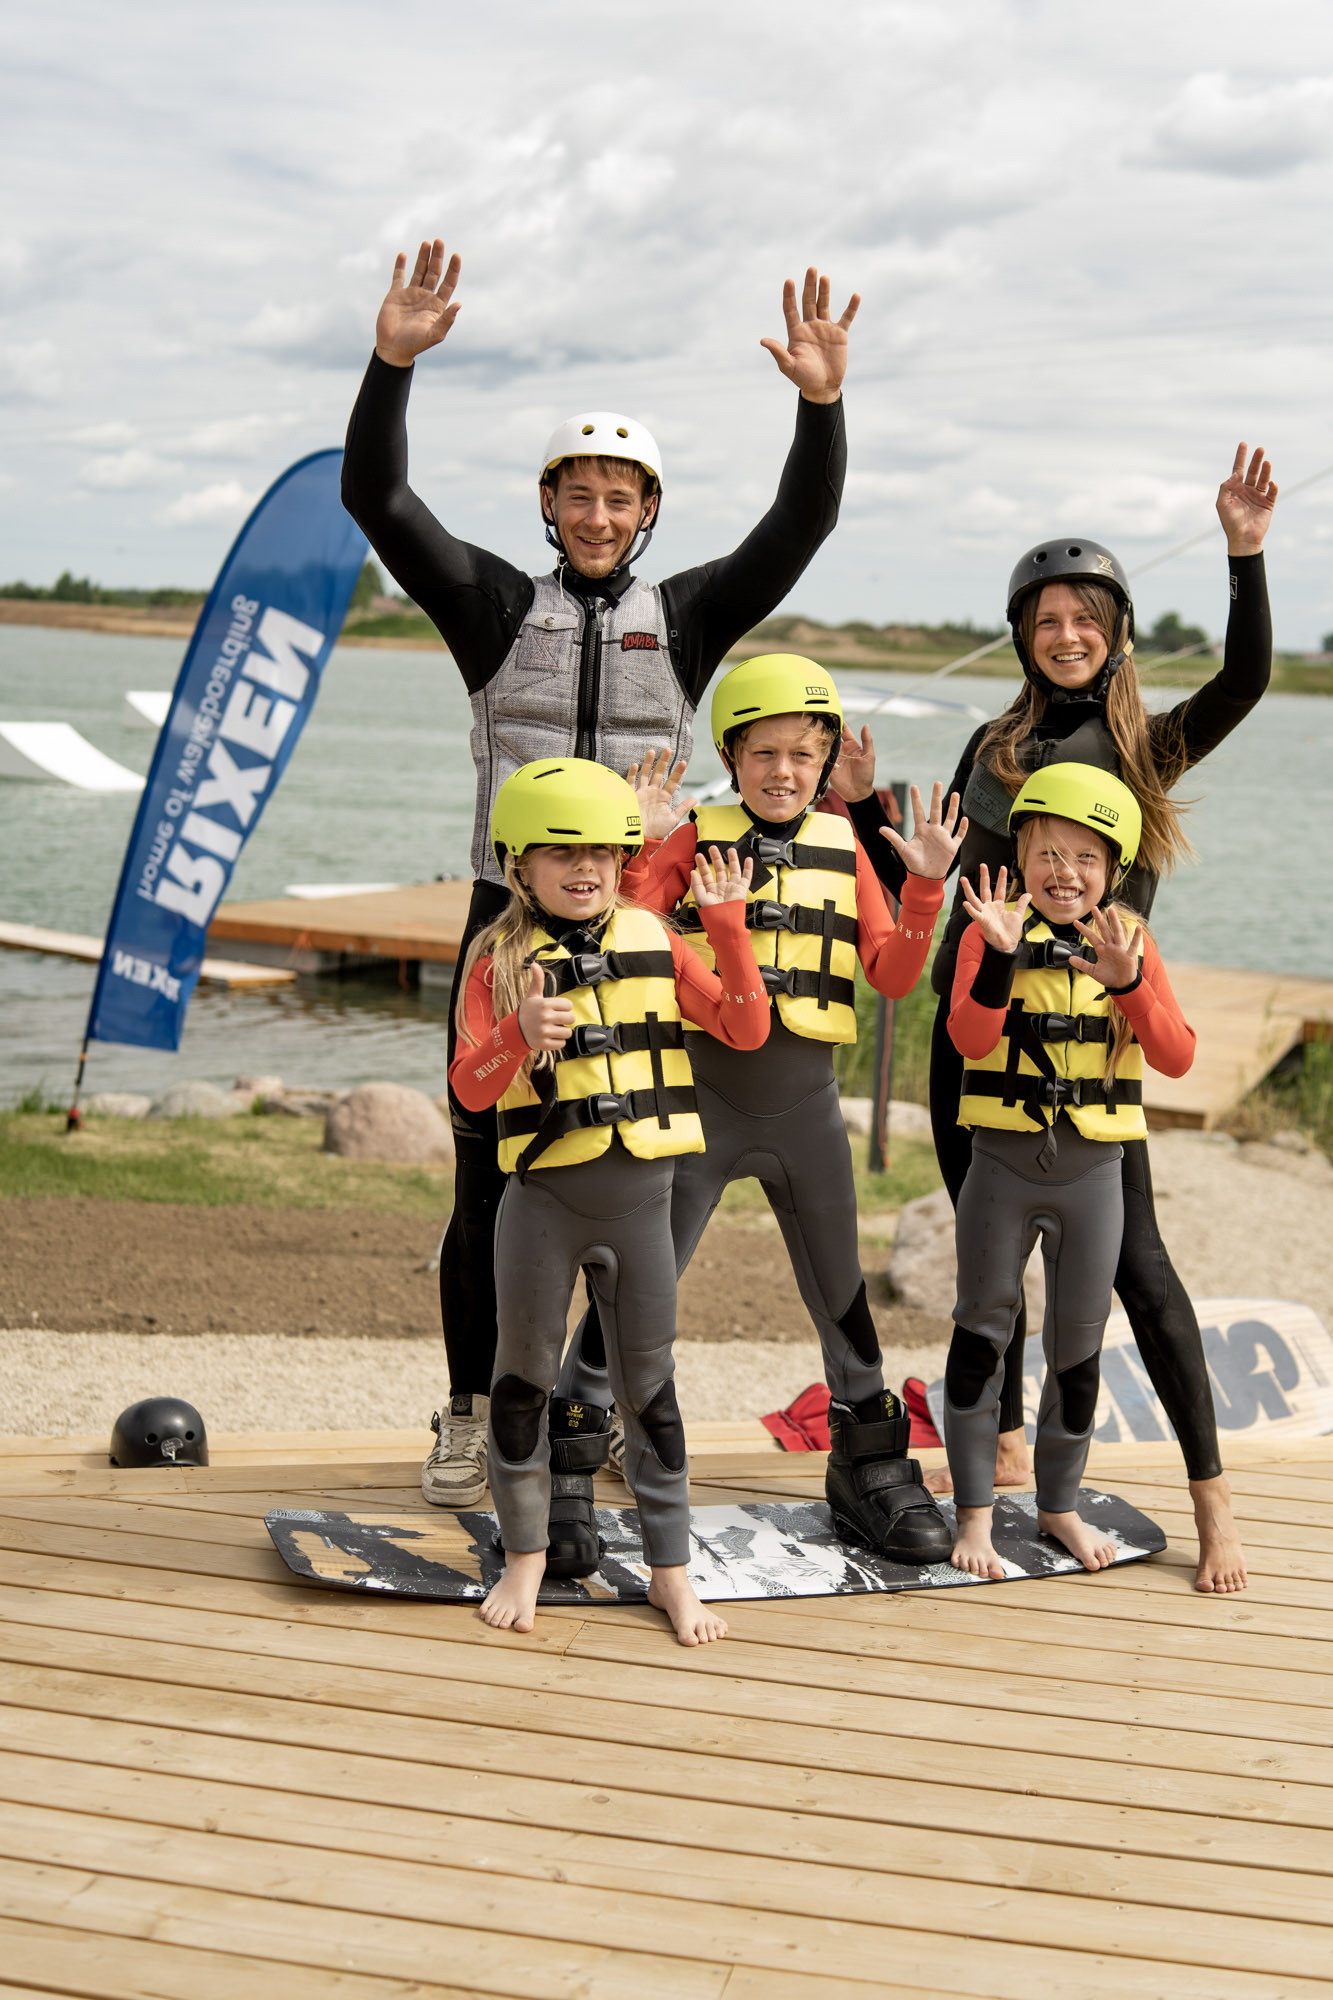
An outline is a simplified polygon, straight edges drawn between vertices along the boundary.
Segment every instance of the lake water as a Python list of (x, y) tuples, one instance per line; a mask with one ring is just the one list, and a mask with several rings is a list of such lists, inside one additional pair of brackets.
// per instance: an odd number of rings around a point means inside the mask
[[(292, 881), (407, 881), (468, 874), (474, 784), (468, 750), (469, 706), (450, 657), (441, 652), (335, 650), (318, 702), (275, 798), (239, 861), (229, 893), (233, 900), (277, 895)], [(1333, 700), (1270, 694), (1239, 731), (1182, 783), (1180, 794), (1195, 801), (1188, 824), (1201, 861), (1162, 886), (1154, 916), (1154, 934), (1167, 957), (1333, 976), (1333, 936), (1321, 914), (1323, 878), (1333, 844)], [(177, 1055), (94, 1044), (85, 1088), (161, 1090), (177, 1078), (205, 1076), (224, 1085), (242, 1071), (280, 1073), (288, 1082), (343, 1086), (383, 1077), (438, 1092), (443, 1088), (446, 993), (399, 992), (391, 983), (323, 979), (249, 995), (199, 988)], [(84, 933), (102, 933), (138, 800), (135, 796), (82, 794), (61, 786), (0, 781), (0, 918)], [(117, 761), (144, 772), (153, 735), (131, 723), (125, 691), (173, 686), (184, 643), (0, 625), (0, 720), (68, 720)], [(0, 1101), (40, 1084), (62, 1097), (72, 1080), (92, 986), (92, 966), (0, 950)], [(879, 720), (880, 780), (948, 778), (973, 723), (962, 717)], [(1003, 682), (959, 677), (940, 684), (939, 694), (996, 712), (1014, 691)], [(691, 776), (703, 784), (720, 770), (705, 733)], [(857, 674), (855, 685), (886, 691), (908, 685), (906, 676)], [(1157, 690), (1154, 705), (1179, 698)]]

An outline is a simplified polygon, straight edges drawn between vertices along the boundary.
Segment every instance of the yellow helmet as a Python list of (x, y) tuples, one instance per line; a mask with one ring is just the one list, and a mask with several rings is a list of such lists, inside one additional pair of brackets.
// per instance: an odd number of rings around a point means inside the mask
[(491, 822), (492, 847), (502, 872), (507, 853), (517, 858), (532, 846), (578, 844), (612, 845), (638, 851), (644, 843), (637, 795), (625, 779), (603, 766), (588, 759), (572, 757), (535, 760), (515, 771), (501, 785), (495, 799)]
[(1008, 820), (1010, 833), (1015, 833), (1023, 820), (1041, 815), (1060, 817), (1098, 832), (1118, 854), (1122, 870), (1131, 867), (1139, 849), (1142, 827), (1141, 809), (1133, 793), (1115, 775), (1094, 766), (1069, 762), (1052, 764), (1030, 775), (1013, 801)]
[(730, 670), (718, 684), (713, 696), (711, 712), (712, 736), (719, 755), (724, 755), (726, 735), (734, 729), (767, 717), (796, 713), (832, 715), (841, 735), (842, 709), (836, 686), (827, 672), (805, 656), (775, 653), (753, 657)]

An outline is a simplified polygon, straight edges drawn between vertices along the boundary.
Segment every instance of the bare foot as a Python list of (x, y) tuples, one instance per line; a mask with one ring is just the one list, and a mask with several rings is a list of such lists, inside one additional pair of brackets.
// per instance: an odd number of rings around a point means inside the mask
[(974, 1508), (958, 1507), (957, 1512), (957, 1534), (950, 1558), (952, 1566), (978, 1577), (1003, 1580), (1005, 1572), (991, 1541), (993, 1508), (987, 1506)]
[(996, 1486), (1015, 1487), (1028, 1487), (1032, 1484), (1033, 1466), (1024, 1428), (1000, 1433), (997, 1442), (997, 1454), (995, 1480)]
[(1223, 1474), (1211, 1479), (1189, 1482), (1200, 1546), (1195, 1586), (1199, 1592), (1221, 1593), (1244, 1590), (1248, 1580), (1243, 1548), (1232, 1510), (1229, 1484)]
[(1060, 1541), (1088, 1571), (1095, 1571), (1113, 1564), (1117, 1553), (1117, 1544), (1082, 1521), (1076, 1511), (1054, 1513), (1039, 1509), (1037, 1518), (1040, 1531)]
[[(1007, 1487), (1026, 1487), (1032, 1484), (1033, 1467), (1025, 1432), (1022, 1428), (1009, 1432), (1000, 1433), (997, 1442), (995, 1485)], [(952, 1475), (946, 1466), (926, 1473), (923, 1482), (927, 1490), (935, 1494), (947, 1494), (953, 1491)]]
[(681, 1645), (691, 1646), (721, 1639), (727, 1635), (728, 1627), (722, 1618), (702, 1604), (688, 1580), (684, 1566), (653, 1568), (648, 1591), (648, 1601), (666, 1614)]
[(479, 1608), (478, 1616), (491, 1627), (524, 1633), (532, 1631), (538, 1591), (546, 1569), (546, 1549), (527, 1553), (507, 1551), (504, 1571)]

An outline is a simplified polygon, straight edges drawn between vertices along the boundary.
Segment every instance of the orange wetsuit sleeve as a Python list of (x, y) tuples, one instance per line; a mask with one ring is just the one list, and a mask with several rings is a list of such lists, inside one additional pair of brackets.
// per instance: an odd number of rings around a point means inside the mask
[(890, 998), (902, 998), (912, 990), (926, 965), (937, 917), (944, 900), (944, 881), (906, 875), (897, 923), (890, 915), (882, 887), (859, 842), (855, 850), (858, 929), (858, 953), (865, 976), (875, 989)]
[(769, 1001), (744, 922), (744, 903), (730, 902), (701, 909), (704, 929), (716, 957), (716, 971), (708, 969), (684, 939), (675, 933), (670, 933), (678, 999), (683, 1016), (730, 1047), (749, 1050), (760, 1047), (767, 1038), (771, 1015)]
[(1111, 994), (1114, 1003), (1130, 1022), (1148, 1064), (1162, 1074), (1175, 1077), (1186, 1075), (1192, 1064), (1196, 1047), (1196, 1034), (1183, 1017), (1154, 941), (1145, 933), (1139, 982), (1124, 994)]
[[(1002, 977), (1005, 954), (987, 950), (978, 924), (971, 923), (961, 939), (952, 991), (948, 1032), (964, 1058), (978, 1060), (992, 1053), (1003, 1031), (1008, 992)], [(1149, 1066), (1171, 1077), (1185, 1075), (1193, 1062), (1197, 1036), (1183, 1018), (1153, 939), (1145, 934), (1139, 981), (1126, 992), (1109, 996), (1131, 1025)], [(976, 983), (985, 997), (979, 999), (972, 989)]]
[(491, 959), (484, 955), (473, 966), (463, 998), (462, 1024), (469, 1038), (460, 1032), (449, 1074), (449, 1084), (465, 1109), (475, 1111), (486, 1109), (498, 1102), (529, 1052), (519, 1027), (517, 1011), (496, 1022), (490, 981)]
[(697, 844), (694, 822), (685, 821), (666, 840), (651, 842), (625, 866), (621, 879), (621, 893), (629, 900), (656, 913), (668, 913), (674, 910), (688, 891)]

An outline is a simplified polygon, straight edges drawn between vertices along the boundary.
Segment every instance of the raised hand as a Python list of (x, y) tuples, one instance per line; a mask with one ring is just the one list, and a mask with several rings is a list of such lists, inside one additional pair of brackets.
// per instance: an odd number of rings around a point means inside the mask
[(958, 793), (951, 793), (947, 815), (942, 812), (942, 783), (933, 784), (930, 813), (925, 815), (920, 792), (914, 784), (910, 789), (914, 834), (906, 841), (889, 826), (880, 827), (880, 833), (894, 848), (911, 874), (940, 881), (947, 876), (968, 829), (968, 819), (959, 820), (960, 801)]
[(1216, 505), (1218, 515), (1226, 534), (1228, 554), (1247, 555), (1257, 553), (1262, 547), (1279, 491), (1277, 484), (1271, 480), (1271, 467), (1261, 448), (1254, 449), (1247, 469), (1247, 445), (1243, 440), (1237, 447), (1231, 475), (1219, 488)]
[(831, 789), (848, 804), (868, 798), (874, 789), (875, 751), (869, 724), (862, 726), (859, 742), (855, 734), (844, 726), (841, 739), (839, 757), (830, 779)]
[(741, 863), (733, 846), (724, 854), (714, 844), (707, 859), (701, 849), (697, 853), (691, 879), (691, 886), (696, 904), (702, 908), (732, 901), (744, 901), (748, 894), (753, 874), (753, 859), (748, 857)]
[(979, 926), (986, 942), (999, 951), (1013, 952), (1022, 940), (1023, 920), (1032, 898), (1025, 892), (1010, 910), (1006, 906), (1007, 868), (1001, 867), (996, 878), (993, 897), (991, 892), (988, 866), (984, 863), (979, 867), (976, 889), (965, 878), (962, 883), (963, 899), (969, 915)]
[(382, 360), (399, 367), (409, 366), (420, 353), (444, 340), (461, 307), (451, 299), (461, 272), (461, 258), (455, 252), (445, 266), (445, 245), (439, 238), (420, 246), (410, 281), (405, 281), (407, 253), (397, 254), (390, 286), (377, 317), (375, 351)]
[(559, 1050), (568, 1041), (574, 1022), (574, 1011), (571, 1001), (562, 997), (545, 997), (545, 973), (539, 962), (531, 964), (529, 992), (517, 1010), (520, 1031), (529, 1048), (536, 1051)]
[(672, 766), (668, 749), (646, 752), (642, 759), (631, 765), (626, 775), (638, 798), (645, 839), (665, 839), (686, 819), (698, 801), (693, 796), (682, 800), (677, 797), (686, 769), (684, 761)]
[(860, 303), (860, 295), (854, 293), (838, 321), (830, 318), (830, 281), (813, 266), (807, 269), (798, 314), (795, 283), (787, 279), (783, 289), (783, 309), (786, 326), (786, 344), (768, 337), (760, 342), (773, 356), (782, 373), (812, 402), (829, 403), (838, 400), (847, 360), (847, 334)]
[(1113, 989), (1126, 989), (1135, 982), (1139, 971), (1139, 956), (1136, 943), (1137, 929), (1128, 932), (1114, 906), (1093, 911), (1087, 924), (1075, 919), (1075, 926), (1091, 951), (1091, 960), (1081, 957), (1071, 961), (1072, 965), (1086, 972), (1104, 986)]

